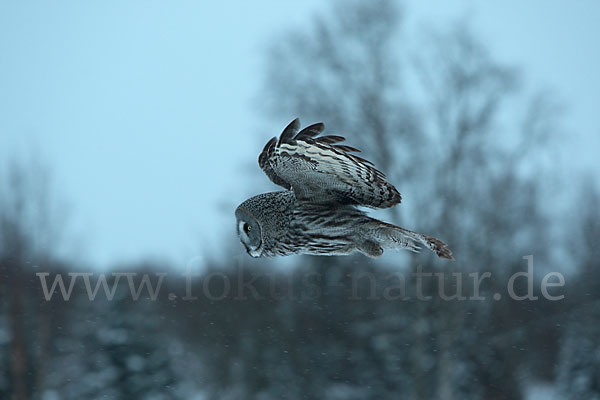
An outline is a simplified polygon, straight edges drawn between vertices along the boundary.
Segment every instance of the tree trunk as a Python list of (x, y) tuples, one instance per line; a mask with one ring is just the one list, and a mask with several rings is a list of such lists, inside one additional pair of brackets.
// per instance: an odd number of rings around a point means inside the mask
[(9, 271), (13, 278), (10, 282), (8, 290), (12, 292), (11, 323), (12, 327), (12, 365), (13, 387), (13, 400), (26, 400), (28, 395), (27, 390), (27, 355), (25, 321), (25, 307), (24, 296), (25, 290), (22, 273), (17, 262), (10, 260), (8, 267)]

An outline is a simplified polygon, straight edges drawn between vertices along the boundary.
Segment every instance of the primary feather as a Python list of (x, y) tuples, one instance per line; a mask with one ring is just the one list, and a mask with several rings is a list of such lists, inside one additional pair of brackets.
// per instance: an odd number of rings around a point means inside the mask
[(393, 185), (386, 181), (384, 174), (375, 168), (371, 162), (351, 153), (360, 152), (355, 147), (337, 144), (346, 140), (340, 136), (325, 136), (317, 137), (324, 129), (324, 124), (318, 123), (299, 131), (299, 120), (295, 119), (284, 130), (278, 139), (274, 138), (268, 142), (259, 157), (259, 164), (267, 176), (275, 183), (287, 189), (292, 189), (298, 199), (321, 203), (351, 204), (376, 208), (389, 208), (401, 202), (401, 195)]

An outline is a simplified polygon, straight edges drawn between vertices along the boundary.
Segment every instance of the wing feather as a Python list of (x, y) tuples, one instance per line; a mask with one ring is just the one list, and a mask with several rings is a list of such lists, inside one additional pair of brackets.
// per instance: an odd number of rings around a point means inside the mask
[(272, 182), (289, 190), (293, 187), (287, 182), (283, 179), (279, 177), (271, 165), (270, 161), (275, 155), (275, 150), (277, 143), (277, 139), (274, 137), (266, 144), (264, 148), (259, 157), (259, 164), (261, 168), (270, 179)]
[(319, 137), (313, 140), (317, 143), (328, 144), (334, 144), (346, 141), (344, 137), (332, 135), (327, 135), (329, 136), (325, 136)]
[(297, 118), (291, 122), (284, 130), (280, 136), (279, 140), (278, 145), (281, 145), (283, 143), (291, 143), (297, 134), (300, 126), (300, 122), (298, 118)]
[(350, 146), (344, 145), (335, 145), (334, 147), (337, 149), (347, 153), (354, 152), (361, 152), (360, 150)]
[[(298, 133), (295, 137), (296, 140), (300, 140), (314, 137), (318, 135), (323, 131), (325, 127), (323, 123), (316, 123), (305, 128)], [(298, 120), (297, 118), (295, 121)]]
[(353, 204), (376, 208), (389, 208), (401, 202), (401, 196), (394, 186), (385, 180), (385, 175), (374, 167), (373, 163), (352, 153), (361, 151), (351, 146), (336, 144), (346, 140), (340, 136), (327, 136), (315, 137), (324, 130), (324, 124), (320, 123), (311, 125), (299, 132), (300, 122), (296, 118), (284, 130), (277, 141), (276, 137), (269, 141), (259, 157), (259, 164), (268, 177), (275, 183), (287, 189), (293, 190), (297, 198), (317, 203)]

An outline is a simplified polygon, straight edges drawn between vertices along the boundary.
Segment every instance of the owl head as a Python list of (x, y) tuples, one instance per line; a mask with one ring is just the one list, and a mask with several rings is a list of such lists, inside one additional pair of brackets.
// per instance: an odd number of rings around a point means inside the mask
[(248, 210), (244, 209), (242, 203), (235, 213), (237, 221), (237, 229), (240, 240), (249, 255), (253, 257), (259, 257), (262, 255), (263, 247), (263, 241), (261, 229), (261, 226), (256, 218)]
[(261, 194), (250, 198), (238, 206), (235, 213), (237, 221), (237, 231), (241, 242), (250, 256), (255, 257), (271, 257), (277, 254), (278, 244), (284, 234), (288, 231), (288, 227), (292, 211), (292, 205), (295, 200), (294, 194), (290, 191), (281, 191)]

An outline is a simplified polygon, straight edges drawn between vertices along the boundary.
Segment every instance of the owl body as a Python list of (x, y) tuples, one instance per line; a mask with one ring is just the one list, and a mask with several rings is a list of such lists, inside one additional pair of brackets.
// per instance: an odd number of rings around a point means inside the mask
[(298, 132), (299, 122), (295, 119), (283, 132), (278, 140), (274, 138), (268, 142), (259, 158), (259, 164), (272, 181), (287, 190), (257, 195), (245, 201), (236, 209), (237, 227), (239, 237), (248, 254), (254, 257), (284, 256), (293, 254), (344, 255), (357, 251), (371, 257), (380, 257), (385, 249), (406, 249), (418, 252), (422, 244), (441, 257), (453, 259), (450, 251), (443, 242), (431, 237), (371, 218), (356, 206), (387, 208), (400, 203), (401, 197), (396, 188), (385, 180), (385, 176), (369, 162), (351, 153), (359, 151), (351, 147), (337, 144), (345, 139), (338, 136), (322, 136), (314, 139), (323, 129), (323, 124), (314, 124)]
[[(342, 205), (338, 207), (333, 207), (329, 204), (314, 203), (298, 200), (292, 191), (279, 191), (259, 195), (249, 199), (240, 205), (236, 211), (236, 216), (238, 220), (238, 229), (242, 242), (251, 256), (282, 256), (301, 253), (306, 254), (336, 255), (347, 254), (353, 251), (356, 247), (355, 243), (361, 235), (361, 228), (369, 219), (364, 213), (352, 206)], [(263, 247), (252, 249), (252, 243), (261, 243)], [(260, 225), (254, 222), (255, 219), (261, 221)]]
[(345, 255), (358, 251), (370, 257), (380, 257), (385, 249), (403, 248), (413, 251), (420, 250), (419, 243), (435, 251), (443, 249), (445, 245), (436, 239), (414, 232), (368, 217), (366, 213), (350, 205), (339, 204), (334, 206), (298, 200), (292, 191), (279, 191), (259, 195), (246, 200), (237, 208), (238, 230), (242, 243), (250, 255), (254, 257), (264, 256), (269, 257), (297, 254), (330, 255)]

